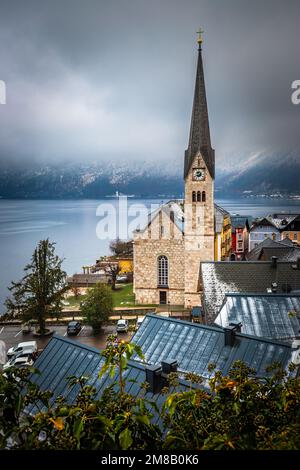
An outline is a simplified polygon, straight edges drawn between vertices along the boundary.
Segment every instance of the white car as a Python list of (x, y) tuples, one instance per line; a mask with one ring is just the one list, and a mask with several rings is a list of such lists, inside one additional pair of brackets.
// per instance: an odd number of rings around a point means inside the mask
[(21, 353), (10, 360), (3, 366), (3, 370), (5, 370), (11, 367), (31, 367), (34, 363), (34, 361), (31, 353)]
[(36, 341), (26, 341), (28, 342), (23, 342), (11, 348), (7, 351), (7, 357), (10, 358), (11, 358), (19, 354), (20, 353), (26, 352), (27, 353), (32, 353), (37, 352), (37, 345)]
[(120, 319), (119, 321), (118, 319), (116, 330), (118, 332), (128, 332), (128, 326), (129, 328), (128, 320)]
[(138, 318), (136, 322), (136, 328), (138, 329), (141, 325), (143, 323), (144, 317), (138, 317)]

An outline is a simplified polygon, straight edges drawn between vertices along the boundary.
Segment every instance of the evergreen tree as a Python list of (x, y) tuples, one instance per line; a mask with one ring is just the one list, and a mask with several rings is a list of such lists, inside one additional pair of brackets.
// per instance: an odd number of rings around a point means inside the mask
[(46, 318), (53, 316), (58, 316), (62, 308), (61, 301), (65, 292), (68, 288), (66, 284), (66, 274), (61, 267), (63, 260), (58, 257), (55, 253), (55, 244), (46, 239), (39, 242), (32, 256), (31, 261), (24, 269), (25, 275), (20, 282), (13, 282), (9, 290), (12, 292), (12, 296), (6, 300), (6, 305), (9, 316), (14, 317), (20, 317), (27, 321), (30, 320), (36, 320), (39, 325), (39, 334), (45, 334), (46, 330)]

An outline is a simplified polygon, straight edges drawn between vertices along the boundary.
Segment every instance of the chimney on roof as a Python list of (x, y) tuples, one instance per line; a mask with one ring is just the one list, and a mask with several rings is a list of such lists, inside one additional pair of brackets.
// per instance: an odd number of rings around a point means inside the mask
[(168, 359), (161, 362), (162, 372), (163, 375), (167, 375), (172, 372), (177, 372), (177, 361), (175, 360)]
[(277, 293), (278, 288), (278, 284), (276, 282), (272, 282), (271, 287), (272, 293)]
[(277, 264), (278, 258), (276, 256), (272, 256), (271, 259), (271, 264), (272, 268), (277, 268)]
[(234, 346), (236, 333), (238, 332), (238, 325), (234, 325), (230, 324), (230, 325), (224, 328), (225, 342), (225, 346)]
[(242, 324), (241, 322), (237, 323), (235, 322), (231, 322), (230, 321), (229, 326), (231, 326), (235, 327), (235, 331), (239, 333), (241, 333), (242, 328)]
[(149, 385), (149, 391), (154, 394), (159, 393), (162, 387), (162, 378), (161, 373), (162, 375), (162, 369), (160, 365), (150, 365), (145, 368), (146, 375), (146, 381)]
[(177, 360), (167, 359), (163, 361), (162, 360), (161, 364), (151, 365), (147, 366), (145, 370), (146, 374), (146, 381), (149, 385), (149, 391), (154, 394), (159, 393), (163, 387), (168, 386), (168, 375), (172, 372), (177, 372)]

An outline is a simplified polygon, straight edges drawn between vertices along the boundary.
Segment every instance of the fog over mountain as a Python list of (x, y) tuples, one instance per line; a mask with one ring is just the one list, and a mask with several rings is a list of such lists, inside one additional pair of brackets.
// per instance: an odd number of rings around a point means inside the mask
[(217, 168), (229, 169), (252, 155), (286, 155), (300, 148), (299, 135), (300, 107), (291, 103), (291, 83), (300, 78), (299, 39), (300, 0), (251, 0), (109, 0), (0, 0), (0, 79), (6, 82), (8, 104), (0, 106), (0, 160), (9, 168), (34, 171), (34, 165), (45, 167), (66, 164), (66, 173), (69, 164), (81, 165), (94, 162), (98, 164), (134, 162), (142, 167), (144, 162), (154, 167), (164, 161), (166, 176), (182, 165), (184, 150), (187, 146), (197, 57), (196, 32), (200, 25), (204, 30), (203, 53), (212, 142), (215, 149)]
[[(171, 171), (164, 164), (138, 163), (134, 164), (114, 163), (73, 164), (38, 166), (27, 168), (2, 168), (0, 175), (0, 197), (5, 198), (101, 198), (114, 195), (116, 191), (121, 193), (138, 197), (183, 197), (183, 175), (182, 168), (173, 166)], [(265, 155), (254, 155), (247, 161), (237, 166), (231, 171), (217, 168), (215, 187), (215, 194), (219, 197), (238, 197), (252, 193), (254, 195), (265, 193), (270, 194), (278, 192), (285, 194), (300, 194), (299, 178), (300, 172), (300, 163), (299, 154), (281, 155), (283, 154)]]

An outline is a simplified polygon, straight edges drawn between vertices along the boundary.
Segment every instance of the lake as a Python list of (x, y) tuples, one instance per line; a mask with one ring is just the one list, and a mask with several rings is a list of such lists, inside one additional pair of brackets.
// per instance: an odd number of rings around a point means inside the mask
[[(81, 271), (84, 264), (93, 264), (98, 257), (109, 253), (110, 240), (98, 237), (99, 233), (99, 223), (101, 219), (101, 213), (111, 210), (112, 223), (113, 228), (117, 228), (119, 223), (124, 231), (127, 210), (124, 200), (119, 207), (120, 202), (116, 199), (94, 200), (6, 200), (0, 199), (0, 258), (1, 262), (0, 305), (0, 312), (3, 313), (3, 303), (8, 294), (7, 287), (12, 280), (17, 281), (22, 277), (23, 268), (29, 261), (32, 253), (39, 240), (46, 238), (56, 242), (56, 251), (58, 255), (65, 258), (63, 266), (69, 275)], [(300, 212), (300, 201), (277, 199), (246, 199), (228, 200), (216, 199), (216, 202), (230, 212), (245, 215), (260, 216), (279, 211)], [(161, 199), (145, 200), (127, 199), (130, 216), (127, 234), (129, 238), (138, 223), (134, 213), (141, 207), (148, 209), (161, 203)], [(144, 212), (140, 217), (139, 222), (147, 220)], [(125, 239), (126, 230), (120, 237)], [(113, 229), (112, 234), (112, 239), (116, 233)]]

